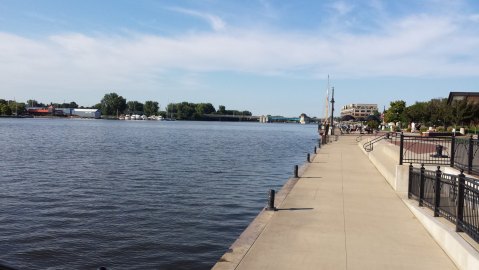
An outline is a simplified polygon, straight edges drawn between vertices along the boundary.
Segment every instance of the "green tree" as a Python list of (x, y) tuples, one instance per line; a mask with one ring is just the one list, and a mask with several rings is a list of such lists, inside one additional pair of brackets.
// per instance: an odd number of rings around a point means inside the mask
[(128, 112), (131, 113), (136, 114), (143, 113), (144, 109), (144, 104), (140, 102), (136, 101), (129, 101), (127, 102)]
[(428, 118), (428, 113), (426, 109), (427, 109), (428, 103), (424, 102), (416, 102), (415, 104), (405, 108), (404, 112), (405, 120), (408, 122), (425, 123)]
[(12, 113), (12, 112), (9, 106), (7, 105), (9, 104), (0, 104), (0, 113), (3, 115), (11, 115)]
[(16, 101), (10, 101), (8, 106), (10, 110), (10, 115), (16, 113), (18, 115), (22, 114), (26, 111), (26, 107), (24, 103), (14, 102)]
[(404, 123), (405, 118), (403, 114), (406, 107), (406, 103), (402, 100), (397, 100), (399, 101), (394, 101), (390, 103), (390, 107), (385, 113), (385, 121), (388, 122), (394, 122), (403, 121)]
[(224, 105), (219, 105), (219, 108), (217, 112), (219, 113), (217, 114), (222, 114), (222, 115), (226, 114), (226, 109)]
[(158, 115), (159, 107), (159, 103), (155, 101), (146, 101), (144, 105), (144, 112), (146, 116)]
[(31, 100), (29, 100), (26, 102), (29, 107), (40, 107), (40, 103), (37, 102), (39, 101), (33, 100), (29, 99)]
[(105, 94), (104, 98), (101, 101), (101, 110), (103, 115), (118, 115), (122, 113), (123, 113), (127, 106), (126, 103), (126, 99), (119, 95), (115, 93), (108, 93), (110, 94)]
[(196, 105), (192, 103), (185, 102), (181, 102), (183, 103), (177, 104), (177, 109), (176, 118), (182, 120), (186, 120), (193, 119), (193, 115), (195, 114), (196, 110)]
[(453, 125), (454, 124), (463, 126), (465, 124), (469, 124), (474, 121), (475, 110), (475, 106), (472, 104), (467, 102), (467, 100), (462, 100), (460, 101), (454, 101), (451, 108)]
[(214, 107), (211, 103), (199, 103), (201, 104), (197, 104), (195, 109), (196, 111), (199, 115), (210, 114), (215, 113), (216, 111)]

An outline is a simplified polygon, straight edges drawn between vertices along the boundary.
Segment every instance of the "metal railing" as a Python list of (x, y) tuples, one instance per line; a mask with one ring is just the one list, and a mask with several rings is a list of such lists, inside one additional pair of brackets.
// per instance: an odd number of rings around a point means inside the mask
[(376, 137), (371, 140), (370, 140), (364, 144), (363, 143), (363, 147), (366, 152), (370, 152), (374, 150), (374, 144), (384, 139), (389, 139), (389, 133), (387, 133)]
[(454, 143), (452, 143), (452, 137), (431, 137), (409, 136), (401, 134), (400, 137), (400, 166), (404, 163), (413, 163), (433, 165), (435, 164), (440, 165), (448, 165), (453, 166), (452, 160), (454, 160)]
[[(454, 136), (448, 137), (431, 137), (409, 136), (401, 134), (399, 142), (400, 151), (399, 164), (410, 163), (433, 165), (448, 165), (455, 168), (464, 170), (469, 174), (479, 175), (479, 140), (472, 137), (466, 138), (458, 138)], [(392, 143), (396, 144), (398, 143), (391, 140)]]
[(474, 140), (472, 136), (468, 138), (454, 138), (455, 146), (455, 153), (453, 162), (453, 166), (457, 168), (462, 169), (469, 174), (474, 174), (479, 175), (479, 156), (477, 155), (479, 148), (479, 140), (475, 138)]
[(479, 184), (478, 180), (466, 177), (461, 169), (460, 175), (454, 175), (442, 173), (439, 166), (436, 171), (425, 170), (423, 163), (421, 168), (414, 168), (410, 163), (409, 170), (408, 198), (417, 200), (420, 207), (424, 206), (433, 210), (435, 217), (443, 217), (456, 224), (456, 231), (466, 233), (477, 242), (479, 242)]

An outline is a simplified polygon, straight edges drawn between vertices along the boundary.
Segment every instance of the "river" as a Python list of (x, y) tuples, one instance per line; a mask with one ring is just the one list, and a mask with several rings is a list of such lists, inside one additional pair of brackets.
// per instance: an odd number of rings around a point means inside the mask
[(96, 269), (102, 265), (110, 269), (210, 269), (265, 205), (268, 189), (279, 189), (292, 174), (294, 165), (304, 163), (307, 152), (312, 152), (317, 136), (316, 125), (171, 121), (122, 121), (66, 119), (0, 119), (0, 264), (6, 264), (19, 269)]

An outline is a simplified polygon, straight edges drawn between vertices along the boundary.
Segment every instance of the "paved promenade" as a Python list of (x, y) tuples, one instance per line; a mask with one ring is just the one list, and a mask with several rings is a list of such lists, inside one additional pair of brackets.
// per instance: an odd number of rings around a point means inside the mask
[(252, 270), (306, 269), (433, 269), (457, 269), (453, 263), (408, 209), (382, 176), (364, 155), (353, 137), (342, 136), (339, 141), (323, 146), (294, 187), (275, 213), (236, 269)]

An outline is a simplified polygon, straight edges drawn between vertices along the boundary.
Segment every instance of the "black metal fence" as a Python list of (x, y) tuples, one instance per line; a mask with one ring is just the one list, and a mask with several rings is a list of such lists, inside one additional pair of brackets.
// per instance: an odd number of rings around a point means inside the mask
[(448, 137), (431, 137), (409, 136), (401, 134), (399, 142), (393, 139), (390, 142), (394, 144), (399, 144), (400, 150), (400, 165), (407, 163), (412, 163), (432, 165), (447, 165), (458, 169), (462, 169), (469, 174), (474, 174), (479, 175), (479, 140), (472, 137), (466, 138), (459, 138), (454, 136)]
[(434, 216), (441, 216), (456, 224), (456, 231), (466, 233), (477, 242), (479, 242), (479, 184), (478, 180), (466, 177), (461, 169), (460, 175), (454, 175), (442, 173), (439, 166), (436, 171), (432, 171), (424, 169), (424, 164), (419, 168), (414, 168), (411, 163), (409, 170), (409, 181), (408, 198), (417, 200), (420, 206), (424, 206), (429, 208), (434, 211)]
[(452, 141), (452, 137), (429, 137), (411, 136), (407, 136), (400, 134), (400, 166), (404, 163), (415, 163), (433, 165), (433, 164), (442, 165), (451, 165), (451, 160), (454, 160), (454, 144)]
[(471, 136), (470, 138), (454, 138), (455, 144), (455, 156), (453, 166), (457, 168), (462, 169), (469, 174), (479, 174), (479, 156), (476, 155), (479, 149), (479, 140), (475, 139)]

